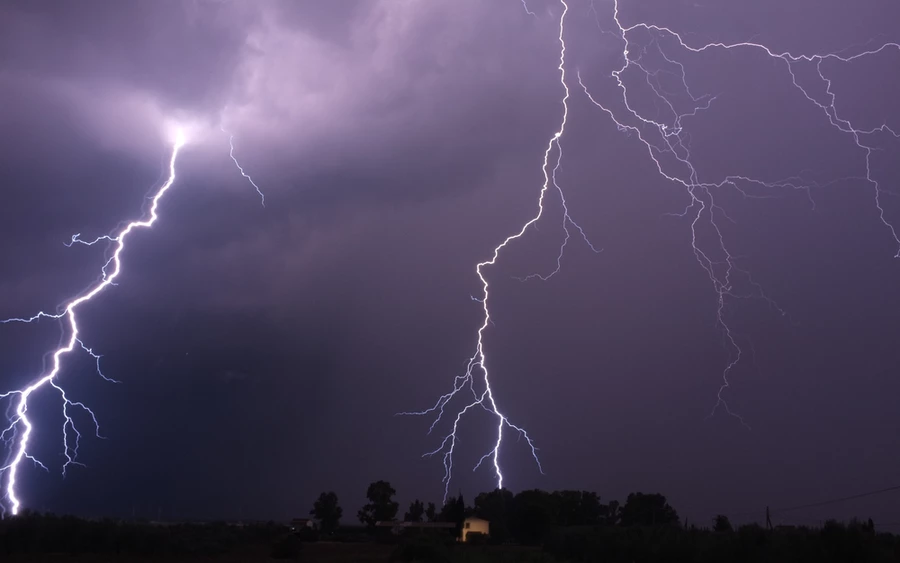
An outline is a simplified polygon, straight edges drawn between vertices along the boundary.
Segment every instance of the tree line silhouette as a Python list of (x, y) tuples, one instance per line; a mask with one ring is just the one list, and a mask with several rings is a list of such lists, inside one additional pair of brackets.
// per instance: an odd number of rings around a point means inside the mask
[[(679, 525), (679, 515), (662, 494), (631, 493), (621, 506), (616, 500), (603, 505), (598, 494), (590, 491), (566, 490), (550, 492), (537, 489), (522, 491), (516, 494), (506, 489), (496, 489), (476, 496), (472, 505), (467, 505), (462, 494), (451, 498), (438, 510), (433, 502), (425, 503), (418, 499), (413, 500), (401, 520), (407, 522), (442, 522), (460, 525), (466, 517), (473, 516), (490, 521), (490, 541), (494, 543), (514, 542), (527, 545), (540, 544), (548, 533), (558, 527), (589, 526), (634, 526)], [(389, 482), (381, 480), (369, 484), (366, 495), (368, 501), (357, 513), (358, 521), (373, 530), (377, 522), (387, 522), (398, 520), (399, 504), (394, 498), (396, 491)], [(322, 492), (309, 514), (319, 521), (320, 530), (325, 534), (332, 534), (337, 530), (343, 511), (334, 492)]]
[[(755, 524), (734, 528), (726, 516), (718, 515), (705, 526), (687, 525), (661, 493), (630, 493), (624, 502), (602, 502), (598, 493), (578, 490), (546, 491), (534, 489), (515, 493), (501, 488), (476, 495), (469, 506), (461, 493), (439, 508), (433, 503), (414, 499), (402, 513), (394, 489), (388, 481), (374, 481), (366, 489), (366, 503), (356, 512), (357, 525), (342, 524), (344, 512), (334, 491), (320, 493), (309, 512), (319, 527), (292, 530), (284, 523), (227, 524), (223, 522), (198, 524), (86, 519), (29, 512), (0, 520), (0, 557), (17, 554), (94, 554), (137, 555), (164, 558), (176, 555), (191, 556), (265, 552), (276, 559), (306, 559), (306, 541), (350, 542), (365, 549), (366, 542), (394, 544), (390, 561), (432, 561), (575, 562), (674, 562), (721, 563), (729, 561), (900, 562), (900, 537), (876, 532), (872, 521), (843, 524), (829, 520), (822, 528), (787, 527), (767, 529)], [(471, 515), (490, 521), (490, 534), (464, 546), (456, 542), (463, 520)], [(389, 524), (395, 521), (453, 523), (449, 526), (395, 528)]]
[[(712, 563), (766, 561), (783, 562), (900, 562), (900, 538), (890, 533), (876, 533), (873, 521), (843, 523), (828, 521), (820, 528), (784, 526), (768, 530), (756, 523), (734, 528), (726, 515), (718, 514), (707, 526), (687, 525), (661, 493), (630, 493), (622, 504), (614, 500), (604, 504), (596, 492), (575, 490), (547, 491), (535, 489), (514, 493), (504, 488), (476, 495), (471, 506), (466, 504), (461, 493), (437, 510), (434, 504), (413, 499), (403, 517), (406, 522), (452, 522), (457, 524), (451, 535), (458, 535), (459, 525), (469, 515), (490, 521), (490, 535), (485, 542), (499, 546), (511, 544), (540, 547), (543, 558), (533, 559), (534, 552), (521, 552), (517, 561), (593, 561), (614, 563), (643, 562), (685, 562)], [(453, 556), (453, 543), (424, 540), (415, 530), (406, 530), (406, 542), (399, 545), (392, 559), (403, 561), (436, 561), (471, 560)], [(367, 502), (356, 515), (373, 532), (375, 522), (394, 520), (399, 513), (399, 505), (393, 498), (396, 492), (387, 481), (377, 481), (368, 486)], [(339, 510), (336, 494), (329, 492), (321, 495), (330, 499), (328, 503), (317, 502), (310, 514), (323, 522), (330, 517), (335, 527), (322, 527), (326, 534), (336, 530), (335, 509)], [(494, 552), (487, 560), (513, 561)], [(328, 506), (331, 512), (317, 510)]]

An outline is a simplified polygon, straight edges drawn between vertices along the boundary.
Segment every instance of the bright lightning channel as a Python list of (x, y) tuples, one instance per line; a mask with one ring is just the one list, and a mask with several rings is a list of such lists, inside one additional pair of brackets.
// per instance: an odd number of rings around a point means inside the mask
[[(169, 177), (152, 197), (148, 219), (131, 222), (115, 235), (104, 235), (91, 240), (82, 239), (80, 233), (72, 236), (70, 242), (64, 243), (68, 248), (76, 243), (91, 246), (101, 241), (116, 243), (115, 250), (102, 268), (100, 282), (86, 293), (65, 305), (63, 312), (56, 314), (40, 312), (30, 318), (14, 318), (0, 320), (0, 324), (17, 323), (31, 323), (43, 318), (64, 319), (68, 322), (70, 332), (68, 342), (53, 352), (52, 369), (27, 387), (0, 394), (0, 399), (18, 398), (14, 415), (10, 416), (10, 423), (0, 434), (0, 440), (12, 448), (6, 464), (0, 468), (0, 477), (6, 476), (5, 497), (10, 506), (10, 512), (14, 515), (20, 511), (21, 503), (16, 492), (16, 485), (19, 468), (23, 460), (27, 459), (47, 471), (46, 466), (28, 452), (28, 445), (33, 427), (27, 416), (28, 400), (32, 393), (45, 386), (50, 386), (58, 391), (63, 401), (63, 412), (64, 422), (62, 431), (65, 461), (62, 470), (64, 476), (69, 465), (83, 465), (76, 460), (81, 435), (69, 413), (69, 408), (79, 408), (90, 416), (94, 424), (96, 436), (101, 438), (97, 417), (91, 409), (81, 402), (70, 400), (57, 380), (63, 356), (74, 350), (76, 344), (95, 360), (97, 372), (105, 381), (119, 383), (101, 371), (100, 362), (101, 356), (85, 345), (80, 338), (75, 311), (80, 305), (92, 299), (108, 286), (113, 285), (121, 270), (120, 254), (124, 251), (126, 238), (134, 229), (151, 227), (157, 220), (158, 203), (176, 180), (175, 163), (180, 150), (188, 142), (188, 134), (184, 128), (176, 126), (172, 132), (173, 147), (169, 163)], [(229, 136), (230, 156), (240, 172), (256, 190), (265, 206), (265, 196), (257, 184), (246, 174), (234, 155), (233, 136), (222, 129)], [(6, 505), (0, 504), (0, 514), (6, 515)], [(70, 442), (69, 430), (75, 435)]]
[[(68, 466), (76, 463), (80, 434), (69, 412), (69, 408), (79, 408), (92, 418), (97, 436), (100, 437), (98, 420), (92, 410), (83, 403), (70, 399), (58, 381), (63, 357), (79, 346), (97, 361), (98, 373), (108, 381), (114, 381), (104, 375), (99, 369), (100, 356), (85, 345), (80, 338), (76, 312), (81, 305), (90, 301), (114, 282), (121, 272), (121, 257), (128, 236), (137, 229), (151, 227), (158, 218), (157, 210), (160, 201), (176, 180), (176, 159), (186, 140), (185, 135), (179, 131), (175, 137), (169, 163), (169, 176), (152, 197), (148, 218), (129, 223), (114, 236), (104, 236), (91, 241), (84, 241), (75, 234), (70, 245), (76, 242), (88, 245), (104, 240), (116, 243), (114, 252), (103, 267), (101, 280), (86, 293), (67, 303), (61, 313), (55, 314), (40, 312), (29, 318), (13, 318), (0, 321), (4, 324), (16, 322), (31, 323), (43, 318), (63, 319), (68, 325), (69, 336), (66, 343), (52, 352), (52, 369), (26, 387), (4, 393), (0, 397), (17, 399), (10, 423), (0, 435), (0, 439), (13, 446), (6, 464), (0, 468), (0, 476), (6, 476), (5, 497), (9, 504), (9, 511), (16, 516), (22, 504), (16, 489), (17, 479), (22, 462), (27, 459), (47, 470), (47, 467), (30, 454), (28, 448), (33, 426), (27, 415), (29, 398), (35, 391), (48, 386), (58, 391), (62, 400), (64, 421), (62, 430), (65, 461), (63, 468), (63, 475)], [(75, 438), (69, 435), (70, 429)], [(3, 513), (7, 510), (4, 504)]]
[[(539, 469), (543, 473), (537, 447), (525, 429), (512, 423), (499, 408), (490, 383), (484, 341), (484, 333), (492, 321), (489, 305), (489, 283), (485, 275), (485, 268), (496, 265), (502, 250), (514, 241), (522, 237), (529, 228), (540, 220), (544, 213), (544, 200), (551, 185), (558, 192), (563, 211), (562, 220), (564, 235), (556, 262), (556, 268), (548, 274), (532, 274), (521, 279), (539, 278), (546, 281), (560, 270), (563, 253), (570, 238), (569, 226), (575, 227), (593, 252), (601, 252), (588, 239), (584, 231), (570, 216), (563, 190), (557, 182), (556, 175), (561, 165), (562, 155), (561, 139), (565, 131), (569, 111), (568, 102), (570, 93), (566, 79), (565, 62), (566, 47), (565, 38), (565, 22), (569, 7), (565, 0), (559, 0), (563, 10), (559, 20), (558, 37), (560, 49), (558, 70), (563, 93), (561, 100), (563, 112), (558, 130), (551, 136), (544, 151), (542, 169), (543, 181), (537, 202), (537, 213), (515, 233), (509, 236), (494, 248), (491, 258), (476, 265), (476, 273), (482, 285), (482, 297), (471, 296), (472, 300), (481, 303), (483, 312), (483, 321), (477, 332), (475, 352), (468, 361), (466, 371), (455, 378), (452, 390), (440, 397), (432, 407), (422, 411), (397, 413), (401, 415), (436, 415), (429, 429), (429, 435), (444, 417), (447, 404), (458, 395), (467, 394), (464, 390), (468, 389), (472, 394), (466, 405), (457, 412), (450, 432), (443, 439), (438, 448), (423, 455), (429, 457), (442, 454), (445, 473), (443, 479), (445, 504), (449, 495), (449, 488), (453, 473), (453, 458), (458, 441), (459, 426), (462, 419), (470, 410), (480, 408), (494, 416), (497, 422), (496, 438), (490, 450), (480, 458), (473, 471), (489, 460), (493, 468), (498, 489), (503, 487), (504, 477), (500, 464), (500, 456), (504, 430), (508, 428), (524, 438)], [(479, 371), (484, 388), (481, 392), (476, 390), (475, 384)], [(523, 1), (527, 15), (534, 15)], [(555, 148), (557, 157), (551, 160)]]

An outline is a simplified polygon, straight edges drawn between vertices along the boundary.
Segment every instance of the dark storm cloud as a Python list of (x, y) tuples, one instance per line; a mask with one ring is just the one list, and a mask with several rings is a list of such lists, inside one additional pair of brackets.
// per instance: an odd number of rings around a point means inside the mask
[[(313, 157), (328, 160), (337, 149), (342, 161), (362, 153), (380, 156), (435, 143), (434, 136), (448, 126), (451, 146), (483, 147), (491, 138), (490, 117), (529, 97), (552, 91), (553, 85), (533, 70), (534, 59), (552, 61), (553, 24), (549, 21), (537, 25), (509, 12), (471, 1), (454, 3), (360, 2), (337, 3), (272, 1), (248, 3), (199, 0), (192, 2), (92, 2), (63, 4), (18, 2), (5, 6), (2, 20), (3, 84), (37, 96), (54, 96), (56, 104), (67, 103), (72, 123), (91, 132), (107, 145), (154, 153), (163, 121), (199, 122), (198, 138), (219, 140), (218, 125), (225, 125), (261, 155), (281, 154), (281, 162)], [(497, 34), (494, 29), (501, 24), (520, 33)]]
[(196, 4), (163, 0), (159, 2), (129, 2), (97, 1), (65, 3), (35, 2), (15, 2), (6, 6), (3, 21), (4, 70), (19, 75), (40, 76), (73, 83), (89, 84), (96, 88), (120, 86), (150, 92), (163, 99), (164, 103), (196, 109), (220, 103), (236, 62), (241, 54), (245, 25), (252, 25), (252, 12), (246, 12), (241, 26), (223, 20), (221, 6), (214, 4)]
[[(303, 272), (314, 248), (348, 238), (349, 218), (396, 201), (420, 202), (473, 189), (499, 160), (524, 142), (538, 148), (542, 132), (553, 125), (553, 115), (535, 109), (556, 103), (559, 87), (554, 78), (556, 26), (550, 18), (538, 23), (514, 9), (493, 10), (481, 2), (433, 3), (363, 2), (193, 2), (93, 2), (57, 7), (49, 3), (16, 3), (6, 7), (2, 35), (8, 60), (0, 79), (19, 103), (0, 107), (0, 120), (29, 133), (23, 153), (53, 148), (56, 173), (37, 186), (74, 185), (66, 175), (99, 149), (110, 154), (106, 181), (94, 183), (106, 210), (75, 196), (71, 202), (98, 218), (71, 220), (71, 207), (49, 215), (56, 242), (75, 232), (105, 232), (121, 217), (133, 216), (135, 196), (155, 179), (148, 173), (139, 181), (125, 170), (113, 177), (112, 163), (129, 161), (149, 167), (162, 165), (165, 147), (163, 127), (173, 119), (202, 120), (189, 151), (196, 155), (183, 165), (199, 187), (248, 189), (227, 158), (226, 138), (217, 130), (220, 123), (236, 134), (237, 154), (279, 208), (258, 221), (222, 221), (203, 213), (199, 224), (194, 206), (207, 203), (187, 200), (179, 217), (214, 246), (196, 245), (197, 264), (219, 260), (215, 270), (259, 261), (259, 271), (284, 272), (284, 263), (298, 264), (290, 271)], [(230, 295), (216, 304), (271, 300), (272, 292)], [(37, 187), (24, 196), (44, 203), (50, 195)], [(60, 141), (60, 126), (72, 138), (85, 137), (89, 143)], [(34, 251), (31, 240), (18, 249), (20, 258)], [(30, 230), (10, 217), (14, 234)], [(261, 276), (279, 285), (285, 276)], [(521, 120), (523, 114), (538, 114), (534, 121)], [(112, 188), (117, 183), (130, 187), (128, 191)], [(186, 237), (180, 228), (172, 237)]]
[[(69, 205), (47, 214), (56, 242), (75, 232), (105, 232), (122, 217), (133, 216), (135, 194), (155, 181), (151, 171), (138, 176), (127, 168), (161, 166), (165, 157), (165, 126), (172, 120), (203, 121), (190, 148), (196, 157), (181, 165), (201, 187), (248, 189), (227, 158), (226, 138), (217, 130), (220, 123), (236, 134), (237, 153), (274, 201), (300, 215), (250, 222), (224, 223), (204, 214), (207, 224), (199, 225), (190, 200), (182, 217), (217, 248), (197, 247), (204, 263), (218, 255), (225, 265), (246, 261), (297, 260), (328, 225), (343, 208), (382, 206), (391, 201), (421, 201), (471, 189), (496, 162), (525, 138), (528, 143), (553, 123), (553, 115), (545, 112), (533, 122), (522, 121), (520, 116), (556, 99), (559, 86), (553, 79), (555, 23), (522, 18), (517, 9), (488, 9), (483, 3), (315, 2), (198, 2), (95, 2), (63, 4), (19, 2), (5, 5), (0, 34), (5, 60), (0, 78), (13, 102), (0, 108), (0, 117), (10, 130), (28, 131), (21, 147), (10, 147), (25, 156), (38, 150), (53, 151), (55, 166), (21, 196), (41, 206), (62, 185), (80, 191), (87, 180), (96, 190), (97, 199), (67, 196), (83, 212), (76, 223)], [(83, 161), (96, 158), (96, 150), (109, 153), (104, 182), (76, 176)], [(27, 232), (32, 225), (20, 213), (7, 219), (13, 233)], [(260, 248), (253, 254), (237, 255), (238, 248), (249, 249), (241, 234), (247, 232)], [(17, 249), (20, 259), (33, 251), (31, 241)]]

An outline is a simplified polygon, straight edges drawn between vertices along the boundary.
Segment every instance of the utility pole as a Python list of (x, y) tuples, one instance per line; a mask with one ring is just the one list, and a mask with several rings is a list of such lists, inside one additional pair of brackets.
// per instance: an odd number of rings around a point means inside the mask
[(772, 522), (770, 516), (770, 510), (768, 506), (766, 508), (766, 525), (767, 529), (772, 530), (773, 528)]

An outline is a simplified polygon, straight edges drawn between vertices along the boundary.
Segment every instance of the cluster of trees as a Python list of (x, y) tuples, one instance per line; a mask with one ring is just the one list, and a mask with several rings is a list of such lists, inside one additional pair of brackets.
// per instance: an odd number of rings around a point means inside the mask
[[(535, 489), (522, 491), (517, 494), (503, 488), (477, 495), (471, 506), (466, 504), (462, 495), (452, 498), (438, 510), (434, 503), (425, 503), (418, 499), (411, 502), (402, 519), (408, 522), (451, 522), (459, 524), (468, 516), (477, 516), (490, 522), (492, 540), (496, 542), (514, 541), (529, 544), (540, 543), (554, 527), (587, 526), (646, 526), (679, 524), (679, 515), (662, 494), (631, 493), (621, 506), (616, 500), (603, 505), (596, 492), (569, 490), (549, 492)], [(397, 491), (385, 480), (370, 483), (366, 495), (368, 502), (356, 513), (360, 522), (371, 528), (378, 522), (398, 520), (400, 505), (393, 499)], [(319, 520), (321, 529), (326, 534), (334, 532), (338, 527), (343, 511), (334, 492), (323, 492), (315, 502), (310, 514)]]
[[(726, 516), (718, 515), (705, 526), (687, 525), (662, 494), (631, 493), (622, 504), (613, 501), (604, 504), (595, 492), (566, 490), (558, 491), (526, 490), (515, 494), (503, 488), (477, 495), (470, 507), (459, 494), (438, 510), (434, 504), (414, 500), (403, 515), (405, 521), (458, 522), (471, 515), (490, 520), (490, 543), (513, 543), (542, 546), (542, 556), (554, 561), (602, 561), (610, 563), (690, 561), (700, 563), (720, 563), (724, 561), (813, 561), (817, 563), (844, 562), (900, 562), (900, 537), (891, 534), (877, 533), (871, 520), (846, 524), (831, 521), (817, 529), (792, 527), (770, 530), (754, 524), (734, 528)], [(357, 513), (359, 521), (371, 527), (376, 521), (394, 520), (400, 516), (400, 505), (394, 500), (395, 490), (384, 480), (369, 485), (366, 504)], [(454, 554), (452, 544), (422, 542), (417, 533), (397, 547), (396, 559), (402, 561), (440, 561), (467, 560), (465, 553)], [(335, 493), (323, 493), (312, 512), (320, 520), (336, 527), (341, 514)], [(491, 551), (492, 559), (503, 554)], [(514, 552), (524, 557), (528, 552)]]

